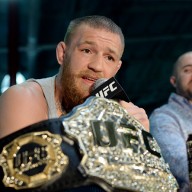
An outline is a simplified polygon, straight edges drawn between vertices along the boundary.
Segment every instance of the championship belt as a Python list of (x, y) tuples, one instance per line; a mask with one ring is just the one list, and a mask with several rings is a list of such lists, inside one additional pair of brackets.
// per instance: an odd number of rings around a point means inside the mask
[(161, 155), (159, 146), (151, 134), (145, 131), (143, 126), (115, 101), (99, 97), (89, 97), (83, 104), (76, 107), (67, 115), (61, 118), (44, 121), (27, 127), (0, 140), (0, 146), (4, 146), (0, 155), (0, 164), (4, 173), (3, 182), (6, 189), (26, 190), (33, 191), (52, 191), (60, 189), (66, 189), (94, 184), (100, 186), (103, 190), (108, 192), (115, 191), (115, 192), (138, 191), (148, 192), (177, 191), (178, 185)]

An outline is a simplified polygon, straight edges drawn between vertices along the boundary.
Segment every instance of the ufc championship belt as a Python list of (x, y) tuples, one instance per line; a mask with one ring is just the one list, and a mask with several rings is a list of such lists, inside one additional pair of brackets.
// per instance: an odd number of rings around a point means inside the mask
[(76, 107), (67, 115), (61, 118), (47, 120), (34, 124), (12, 134), (0, 140), (1, 153), (0, 158), (2, 186), (5, 192), (11, 192), (17, 190), (34, 192), (47, 191), (56, 191), (87, 186), (92, 185), (99, 186), (103, 191), (112, 192), (110, 191), (121, 192), (133, 191), (154, 192), (168, 192), (177, 191), (178, 185), (171, 173), (168, 166), (164, 161), (160, 153), (160, 149), (153, 137), (149, 133), (144, 130), (143, 126), (115, 101), (99, 97), (90, 97), (83, 104)]

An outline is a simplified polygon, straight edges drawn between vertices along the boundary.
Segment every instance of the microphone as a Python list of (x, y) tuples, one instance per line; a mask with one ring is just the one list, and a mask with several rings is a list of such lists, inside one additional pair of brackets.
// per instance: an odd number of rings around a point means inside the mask
[(129, 102), (130, 100), (129, 98), (121, 86), (118, 82), (113, 76), (112, 78), (108, 79), (102, 78), (97, 80), (93, 86), (92, 92), (91, 95), (92, 96), (102, 97), (110, 99), (123, 100)]

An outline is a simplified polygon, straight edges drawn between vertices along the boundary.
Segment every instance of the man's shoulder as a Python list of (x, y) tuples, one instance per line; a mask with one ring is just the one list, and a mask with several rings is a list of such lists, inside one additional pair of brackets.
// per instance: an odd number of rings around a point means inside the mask
[(175, 114), (177, 113), (177, 109), (178, 107), (173, 98), (176, 96), (174, 94), (170, 94), (169, 99), (168, 97), (168, 102), (163, 104), (160, 106), (156, 108), (152, 111), (151, 116), (153, 115), (164, 114), (169, 114), (167, 115)]
[(152, 114), (157, 113), (163, 113), (168, 111), (172, 111), (173, 110), (170, 104), (169, 103), (165, 103), (167, 104), (164, 104), (160, 106), (159, 107), (154, 109), (152, 113)]
[(173, 104), (168, 103), (166, 104), (165, 104), (153, 110), (149, 117), (150, 123), (152, 124), (154, 122), (158, 122), (162, 124), (167, 122), (165, 121), (175, 121), (173, 120), (177, 119), (178, 115), (178, 111), (174, 108), (175, 107), (171, 105)]
[(24, 83), (12, 86), (3, 93), (0, 97), (0, 126), (1, 132), (0, 137), (2, 137), (22, 128), (26, 126), (45, 119), (47, 118), (47, 104), (44, 98), (44, 96), (40, 87), (37, 83), (33, 82), (24, 82)]
[(10, 99), (9, 100), (9, 101), (14, 100), (16, 101), (19, 97), (21, 101), (22, 100), (24, 99), (24, 100), (32, 98), (34, 98), (34, 96), (42, 95), (42, 92), (40, 87), (37, 83), (33, 82), (27, 82), (26, 80), (26, 82), (19, 84), (14, 85), (10, 87), (1, 95), (0, 100)]

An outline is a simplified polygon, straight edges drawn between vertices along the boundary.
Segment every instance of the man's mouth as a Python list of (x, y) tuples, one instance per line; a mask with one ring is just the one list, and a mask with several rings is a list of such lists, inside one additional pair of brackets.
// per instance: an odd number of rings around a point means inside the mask
[(95, 83), (98, 78), (96, 77), (92, 77), (84, 76), (82, 77), (83, 79), (84, 80), (88, 83), (92, 85)]

